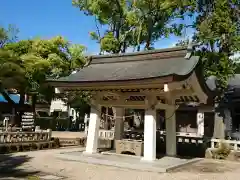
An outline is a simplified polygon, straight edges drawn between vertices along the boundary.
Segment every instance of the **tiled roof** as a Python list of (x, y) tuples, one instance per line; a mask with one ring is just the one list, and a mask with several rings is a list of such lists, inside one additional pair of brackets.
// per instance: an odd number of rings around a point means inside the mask
[(163, 77), (171, 75), (184, 76), (190, 74), (194, 69), (198, 63), (200, 57), (194, 56), (185, 57), (187, 53), (187, 48), (179, 47), (177, 48), (172, 48), (150, 51), (141, 52), (135, 53), (129, 53), (117, 55), (108, 55), (92, 56), (91, 61), (87, 67), (85, 67), (79, 71), (66, 77), (60, 78), (53, 81), (64, 82), (74, 82), (78, 83), (83, 82), (89, 82), (112, 81), (137, 80), (144, 79)]

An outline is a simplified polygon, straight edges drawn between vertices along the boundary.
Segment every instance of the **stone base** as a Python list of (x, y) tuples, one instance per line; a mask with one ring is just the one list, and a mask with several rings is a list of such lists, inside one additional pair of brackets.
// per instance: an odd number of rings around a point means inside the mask
[(129, 152), (133, 153), (137, 156), (142, 156), (143, 154), (143, 143), (142, 141), (132, 140), (117, 140), (115, 141), (116, 145), (115, 144), (116, 148), (116, 153), (119, 154), (123, 153), (124, 152)]
[(157, 160), (156, 158), (154, 159), (149, 160), (151, 159), (147, 159), (143, 157), (142, 156), (141, 161), (145, 162), (149, 162), (149, 163), (153, 162)]
[(96, 151), (92, 152), (83, 151), (82, 154), (88, 156), (88, 155), (97, 154), (98, 152), (99, 151), (94, 152)]
[(173, 157), (173, 158), (177, 157), (176, 153), (175, 155), (172, 155), (166, 154), (167, 157)]

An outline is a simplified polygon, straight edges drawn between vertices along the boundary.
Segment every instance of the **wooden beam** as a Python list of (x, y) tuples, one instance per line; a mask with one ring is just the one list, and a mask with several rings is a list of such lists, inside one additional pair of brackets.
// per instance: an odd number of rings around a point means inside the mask
[(55, 87), (61, 87), (65, 89), (74, 89), (85, 90), (87, 91), (93, 89), (101, 90), (108, 89), (132, 89), (151, 88), (158, 88), (165, 83), (169, 83), (173, 82), (173, 76), (166, 76), (168, 77), (154, 78), (148, 79), (134, 80), (114, 81), (91, 82), (61, 82), (53, 81), (48, 83)]
[(194, 93), (195, 92), (191, 89), (178, 89), (176, 91), (176, 89), (168, 92), (158, 91), (150, 91), (134, 92), (115, 92), (113, 93), (105, 91), (107, 92), (100, 92), (97, 94), (101, 96), (106, 95), (106, 96), (109, 95), (113, 95), (117, 96), (121, 98), (127, 98), (131, 96), (150, 96), (148, 95), (153, 96), (153, 95), (155, 96), (159, 96), (163, 97), (167, 96), (168, 93), (170, 92), (170, 93), (180, 97), (181, 96), (189, 95), (193, 95)]
[(206, 104), (207, 102), (208, 97), (204, 92), (198, 81), (198, 79), (195, 72), (187, 79), (187, 82), (192, 88), (195, 93), (195, 96), (196, 94), (199, 98), (201, 103), (202, 103)]
[(122, 107), (131, 108), (142, 109), (146, 108), (146, 105), (144, 101), (126, 101), (122, 99), (118, 99), (120, 100), (110, 100), (106, 101), (100, 100), (102, 101), (98, 101), (96, 102), (102, 106), (111, 107), (115, 106), (113, 107)]

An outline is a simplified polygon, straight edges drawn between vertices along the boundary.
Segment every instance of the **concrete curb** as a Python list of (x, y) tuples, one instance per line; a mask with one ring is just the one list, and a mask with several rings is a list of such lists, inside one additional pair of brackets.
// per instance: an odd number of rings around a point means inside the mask
[(189, 160), (186, 162), (180, 163), (176, 165), (173, 165), (168, 167), (166, 172), (168, 172), (178, 168), (186, 166), (200, 161), (203, 159), (201, 158), (196, 158)]

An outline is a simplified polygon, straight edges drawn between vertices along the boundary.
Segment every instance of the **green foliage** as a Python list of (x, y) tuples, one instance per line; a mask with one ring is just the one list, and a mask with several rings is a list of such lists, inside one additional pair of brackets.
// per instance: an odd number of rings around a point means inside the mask
[(199, 15), (196, 22), (196, 28), (197, 32), (194, 38), (195, 41), (201, 43), (201, 51), (203, 56), (205, 67), (206, 76), (213, 75), (217, 77), (220, 92), (223, 92), (227, 85), (228, 79), (234, 75), (236, 68), (235, 62), (231, 60), (230, 56), (234, 53), (240, 50), (240, 10), (239, 12), (240, 2), (236, 1), (220, 0), (222, 1), (215, 0), (207, 1), (199, 0), (197, 8)]
[(17, 40), (17, 35), (19, 31), (17, 28), (12, 25), (9, 25), (7, 29), (6, 29), (2, 27), (0, 27), (0, 48), (2, 48), (5, 44), (9, 43), (14, 42)]
[(84, 51), (86, 50), (84, 46), (80, 45), (71, 44), (60, 36), (58, 36), (53, 38), (44, 40), (40, 39), (24, 40), (13, 43), (8, 43), (1, 49), (0, 54), (0, 66), (2, 70), (0, 73), (0, 78), (4, 87), (7, 88), (14, 88), (20, 91), (24, 91), (26, 94), (33, 91), (41, 93), (42, 97), (48, 101), (50, 101), (53, 95), (53, 91), (48, 87), (44, 85), (46, 78), (56, 78), (69, 75), (73, 70), (83, 67), (85, 63), (85, 58), (83, 55)]
[[(73, 6), (78, 8), (87, 15), (95, 17), (96, 23), (96, 32), (90, 32), (90, 37), (100, 43), (101, 48), (101, 52), (116, 53), (124, 53), (128, 47), (137, 47), (137, 50), (140, 50), (140, 46), (144, 45), (146, 49), (153, 49), (153, 43), (159, 39), (168, 36), (169, 34), (173, 34), (180, 35), (183, 28), (183, 24), (174, 24), (171, 22), (177, 18), (183, 18), (183, 11), (179, 11), (179, 9), (177, 5), (170, 3), (166, 3), (169, 1), (155, 0), (108, 0), (98, 0), (94, 1), (90, 0), (72, 0)], [(101, 32), (100, 27), (103, 27), (104, 31), (102, 35)]]
[[(187, 0), (183, 1), (174, 0), (170, 3), (172, 3), (181, 7), (186, 7), (185, 9), (181, 9), (187, 14), (192, 16), (196, 16), (196, 21), (191, 25), (187, 27), (195, 28), (196, 31), (193, 38), (194, 43), (198, 44), (197, 49), (197, 54), (201, 55), (203, 62), (205, 68), (203, 72), (206, 77), (213, 75), (217, 77), (219, 93), (220, 97), (227, 86), (227, 80), (235, 74), (237, 68), (236, 61), (234, 61), (229, 57), (240, 50), (240, 1), (236, 0), (211, 0), (207, 1), (203, 0), (199, 0), (195, 1), (191, 0)], [(176, 45), (181, 45), (185, 44), (185, 42), (181, 42)]]
[[(78, 8), (82, 11), (87, 15), (89, 15), (94, 16), (96, 20), (96, 24), (97, 32), (91, 32), (90, 34), (92, 38), (92, 39), (97, 40), (97, 41), (101, 46), (101, 50), (106, 52), (113, 53), (124, 51), (126, 49), (125, 46), (124, 37), (123, 37), (125, 33), (129, 28), (126, 21), (127, 4), (126, 1), (120, 0), (113, 0), (115, 1), (107, 0), (98, 0), (94, 1), (88, 0), (73, 0), (72, 2), (74, 6)], [(103, 35), (101, 35), (99, 27), (99, 26), (107, 25), (108, 27), (106, 31), (105, 31)], [(102, 38), (104, 42), (109, 43), (108, 45), (102, 43)], [(111, 45), (112, 41), (115, 44)]]
[(129, 18), (130, 24), (134, 27), (133, 34), (137, 35), (136, 40), (137, 38), (137, 45), (145, 44), (145, 49), (150, 49), (154, 42), (163, 37), (167, 37), (171, 34), (180, 35), (183, 28), (183, 24), (177, 24), (171, 23), (178, 18), (183, 18), (183, 12), (179, 11), (177, 6), (169, 3), (168, 5), (168, 1), (150, 0), (152, 1), (146, 0), (139, 1), (134, 1), (133, 8), (129, 14)]
[(102, 49), (107, 52), (118, 53), (119, 51), (120, 44), (118, 40), (118, 39), (115, 38), (113, 32), (108, 32), (110, 33), (106, 33), (106, 35), (101, 39), (100, 43), (101, 49)]
[(187, 39), (178, 41), (176, 44), (176, 46), (180, 46), (185, 47), (189, 45), (190, 43), (190, 39), (189, 38)]
[(219, 145), (216, 151), (214, 152), (213, 157), (213, 158), (218, 159), (226, 159), (230, 153), (231, 151), (231, 149), (228, 144), (224, 143), (219, 143)]
[(19, 88), (23, 85), (21, 84), (25, 84), (25, 80), (23, 77), (25, 72), (24, 71), (21, 60), (11, 52), (9, 51), (5, 51), (1, 49), (0, 50), (0, 77), (1, 85), (2, 85), (6, 88)]
[(90, 113), (90, 107), (88, 103), (89, 103), (89, 98), (83, 95), (79, 96), (76, 96), (69, 102), (70, 106), (76, 110), (78, 112), (80, 117), (84, 117), (85, 113)]
[(84, 92), (78, 93), (80, 92), (69, 92), (67, 93), (58, 95), (59, 99), (60, 98), (67, 104), (72, 108), (73, 108), (78, 112), (80, 117), (84, 117), (85, 113), (90, 113), (90, 108), (89, 103), (90, 97), (89, 93)]
[(210, 76), (212, 75), (216, 77), (218, 82), (217, 81), (217, 86), (218, 90), (220, 93), (221, 96), (228, 84), (228, 80), (235, 74), (236, 68), (236, 63), (231, 60), (225, 53), (213, 52), (206, 52), (208, 53), (204, 53), (203, 57), (204, 57), (203, 61), (205, 69), (205, 74), (206, 76)]

